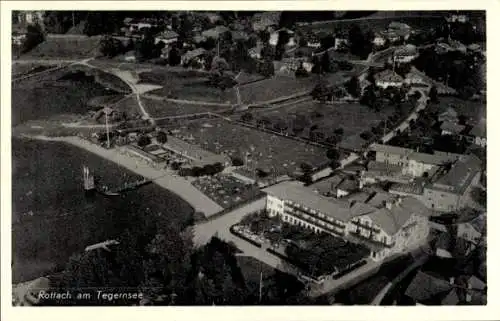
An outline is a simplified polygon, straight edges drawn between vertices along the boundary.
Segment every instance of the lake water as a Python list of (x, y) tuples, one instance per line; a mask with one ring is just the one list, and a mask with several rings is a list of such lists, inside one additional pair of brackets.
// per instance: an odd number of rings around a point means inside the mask
[[(111, 198), (98, 195), (89, 198), (84, 195), (83, 187), (82, 166), (87, 164), (104, 185), (115, 185), (136, 179), (135, 175), (108, 161), (73, 146), (57, 142), (43, 142), (12, 138), (12, 270), (14, 283), (32, 279), (62, 268), (73, 253), (82, 251), (87, 246), (94, 243), (118, 237), (125, 229), (137, 229), (153, 222), (158, 215), (165, 215), (172, 224), (184, 225), (193, 210), (188, 204), (174, 194), (161, 188), (154, 184), (144, 186), (137, 190), (128, 192), (123, 196)], [(95, 96), (113, 93), (85, 77), (58, 81), (63, 74), (49, 75), (44, 81), (30, 80), (12, 87), (12, 124), (16, 125), (32, 119), (41, 119), (64, 113), (86, 113), (86, 101)]]

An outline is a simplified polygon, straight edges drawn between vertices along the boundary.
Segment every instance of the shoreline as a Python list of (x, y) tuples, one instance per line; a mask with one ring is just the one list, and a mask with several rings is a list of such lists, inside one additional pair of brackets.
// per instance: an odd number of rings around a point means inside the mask
[(186, 202), (196, 211), (202, 212), (207, 218), (223, 210), (223, 208), (193, 186), (184, 178), (174, 176), (171, 172), (156, 169), (149, 166), (132, 157), (125, 155), (114, 149), (105, 149), (90, 142), (76, 136), (56, 137), (52, 137), (41, 135), (28, 135), (24, 134), (19, 137), (42, 141), (50, 141), (67, 143), (92, 153), (112, 162), (148, 179), (152, 179), (154, 183), (163, 188), (168, 190), (176, 195)]

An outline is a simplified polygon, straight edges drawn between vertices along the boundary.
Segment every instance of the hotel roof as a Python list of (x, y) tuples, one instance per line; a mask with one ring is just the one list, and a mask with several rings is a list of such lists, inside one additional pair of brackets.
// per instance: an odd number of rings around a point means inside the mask
[(341, 200), (325, 197), (315, 192), (310, 188), (294, 182), (286, 181), (264, 189), (265, 193), (272, 195), (280, 199), (294, 202), (332, 217), (338, 220), (346, 222), (350, 221), (352, 218), (366, 215), (371, 218), (373, 222), (390, 235), (396, 234), (410, 218), (414, 214), (427, 216), (430, 212), (421, 202), (414, 198), (410, 197), (402, 198), (399, 204), (395, 203), (390, 210), (384, 207), (378, 208), (367, 203), (345, 200)]

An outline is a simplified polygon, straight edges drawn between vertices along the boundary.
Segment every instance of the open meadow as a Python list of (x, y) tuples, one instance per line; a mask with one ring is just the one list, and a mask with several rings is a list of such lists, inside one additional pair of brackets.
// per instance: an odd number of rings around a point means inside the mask
[(236, 102), (236, 96), (233, 89), (229, 89), (223, 90), (209, 86), (208, 83), (207, 73), (203, 73), (187, 70), (183, 72), (176, 72), (154, 71), (142, 72), (138, 74), (141, 83), (146, 84), (151, 84), (163, 86), (162, 88), (151, 91), (150, 94), (158, 95), (163, 97), (183, 100), (200, 101), (231, 104)]
[(21, 58), (25, 59), (34, 58), (40, 58), (69, 59), (82, 59), (96, 56), (99, 52), (99, 45), (101, 38), (100, 36), (91, 37), (74, 35), (48, 35), (44, 41), (27, 53), (22, 55)]

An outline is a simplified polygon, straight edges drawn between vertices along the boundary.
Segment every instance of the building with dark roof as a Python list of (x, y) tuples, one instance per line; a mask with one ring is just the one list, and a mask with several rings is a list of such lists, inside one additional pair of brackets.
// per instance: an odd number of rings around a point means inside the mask
[(405, 296), (409, 298), (417, 305), (486, 305), (486, 284), (478, 278), (474, 276), (468, 277), (464, 276), (454, 277), (447, 279), (430, 272), (419, 271), (414, 278), (408, 287), (405, 292)]
[(473, 127), (469, 133), (474, 139), (474, 143), (479, 146), (484, 147), (486, 147), (487, 142), (486, 137), (486, 120), (485, 118), (481, 118), (481, 120)]
[(479, 181), (481, 172), (481, 161), (474, 155), (466, 155), (454, 163), (451, 169), (436, 179), (435, 181), (424, 188), (423, 201), (428, 207), (437, 211), (453, 211), (465, 207), (468, 201), (468, 195), (472, 186), (477, 185)]
[(316, 232), (325, 232), (358, 243), (362, 243), (371, 249), (371, 259), (378, 261), (397, 253), (401, 253), (422, 243), (427, 237), (429, 232), (428, 217), (430, 211), (420, 202), (414, 198), (409, 197), (392, 199), (388, 198), (381, 202), (374, 201), (375, 195), (363, 201), (351, 199), (347, 196), (341, 199), (326, 197), (316, 192), (312, 188), (303, 186), (295, 182), (283, 182), (267, 188), (263, 191), (267, 193), (266, 207), (270, 216), (279, 215), (284, 222), (308, 228)]
[(393, 71), (388, 69), (385, 70), (379, 73), (375, 74), (374, 79), (375, 77), (375, 82), (376, 86), (383, 88), (394, 87), (401, 87), (403, 83), (404, 79), (399, 75)]

